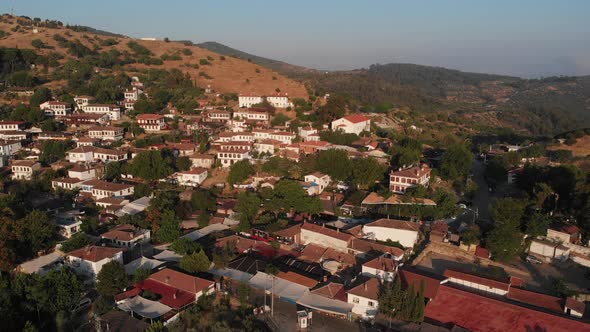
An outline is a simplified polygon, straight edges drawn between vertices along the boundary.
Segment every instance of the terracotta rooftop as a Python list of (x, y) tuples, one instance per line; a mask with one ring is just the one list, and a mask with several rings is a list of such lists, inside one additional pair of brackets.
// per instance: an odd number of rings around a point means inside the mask
[(87, 261), (98, 262), (102, 260), (108, 258), (112, 258), (116, 254), (124, 251), (124, 248), (117, 248), (97, 246), (86, 246), (67, 253), (68, 256), (73, 256)]
[(207, 172), (207, 169), (199, 167), (195, 168), (193, 168), (189, 170), (184, 171), (180, 171), (177, 173), (184, 174), (190, 174), (197, 175), (202, 174)]
[(379, 280), (375, 278), (369, 278), (368, 280), (345, 292), (346, 293), (362, 297), (373, 300), (378, 300), (379, 293), (381, 284)]
[(585, 312), (586, 306), (584, 302), (579, 301), (572, 297), (568, 297), (566, 300), (565, 305), (568, 308), (579, 313), (580, 313), (584, 314)]
[(320, 286), (310, 291), (312, 293), (323, 296), (327, 298), (338, 300), (346, 302), (347, 300), (346, 292), (343, 284), (334, 282), (330, 282)]
[(133, 185), (132, 185), (117, 183), (108, 182), (100, 180), (90, 180), (86, 182), (85, 183), (85, 184), (91, 182), (89, 181), (93, 181), (92, 183), (93, 189), (99, 190), (110, 191), (115, 192), (113, 191), (118, 191), (134, 187)]
[(190, 293), (196, 294), (206, 289), (215, 284), (216, 282), (205, 279), (193, 276), (167, 268), (150, 275), (148, 279), (156, 281)]
[(375, 227), (379, 227), (405, 230), (414, 231), (418, 232), (420, 228), (419, 224), (414, 222), (401, 220), (391, 219), (387, 219), (383, 218), (364, 225), (366, 226)]
[(363, 122), (368, 121), (371, 119), (361, 114), (353, 114), (351, 115), (346, 116), (343, 118), (352, 123), (359, 123)]
[(396, 271), (399, 264), (398, 262), (390, 258), (379, 256), (363, 264), (363, 266), (387, 272), (392, 272)]
[(441, 285), (446, 279), (446, 278), (435, 274), (419, 270), (415, 268), (407, 267), (409, 268), (403, 268), (398, 271), (398, 275), (400, 276), (401, 280), (406, 287), (412, 286), (418, 291), (424, 284), (424, 295), (426, 298), (433, 299), (437, 297), (438, 292)]
[(115, 241), (116, 240), (125, 241), (129, 241), (134, 239), (144, 234), (145, 231), (134, 226), (129, 224), (123, 224), (118, 226), (117, 226), (109, 231), (102, 234), (101, 233), (101, 237), (104, 238)]
[(426, 319), (437, 322), (443, 325), (457, 325), (474, 332), (485, 331), (573, 331), (579, 332), (590, 331), (590, 326), (587, 322), (563, 316), (535, 310), (512, 303), (459, 289), (441, 284), (436, 298), (429, 302), (426, 307), (425, 314)]
[(36, 160), (13, 160), (11, 163), (12, 166), (22, 166), (31, 167), (38, 163)]
[(333, 229), (318, 225), (310, 223), (305, 222), (302, 226), (302, 230), (306, 230), (312, 232), (335, 238), (342, 241), (350, 241), (353, 237), (352, 235), (338, 231)]
[(374, 204), (380, 204), (403, 205), (437, 205), (433, 200), (425, 198), (418, 198), (414, 197), (410, 198), (403, 196), (404, 195), (393, 194), (387, 198), (385, 198), (374, 192), (372, 192), (360, 203), (369, 205)]
[(428, 175), (432, 172), (429, 166), (425, 164), (421, 164), (420, 166), (415, 166), (408, 168), (396, 171), (391, 172), (390, 176), (395, 176), (411, 178), (419, 178), (423, 176), (424, 175)]
[(511, 287), (506, 297), (511, 300), (520, 302), (542, 308), (550, 310), (555, 312), (562, 313), (564, 300), (562, 298), (556, 297), (550, 295), (539, 293), (534, 292), (519, 288)]
[(278, 278), (286, 280), (306, 287), (311, 288), (317, 285), (318, 282), (315, 280), (304, 276), (295, 272), (291, 271), (284, 272), (280, 271), (276, 276)]
[(83, 180), (76, 178), (63, 177), (61, 178), (57, 178), (51, 181), (60, 182), (58, 183), (63, 183), (74, 184), (82, 182)]

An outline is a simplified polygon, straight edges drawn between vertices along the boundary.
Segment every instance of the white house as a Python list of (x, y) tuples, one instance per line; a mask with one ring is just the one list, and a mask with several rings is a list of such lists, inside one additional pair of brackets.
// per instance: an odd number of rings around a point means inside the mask
[(94, 97), (90, 96), (83, 95), (81, 96), (77, 96), (73, 98), (77, 108), (80, 109), (81, 109), (85, 106), (89, 105), (90, 101), (94, 100)]
[(183, 186), (192, 187), (197, 187), (207, 178), (208, 174), (207, 169), (203, 168), (194, 168), (186, 171), (176, 172), (175, 176), (179, 185)]
[(22, 145), (20, 141), (1, 140), (3, 141), (0, 141), (0, 155), (4, 156), (8, 156), (16, 154), (22, 147)]
[(397, 193), (404, 194), (408, 188), (420, 185), (425, 186), (429, 183), (431, 175), (431, 168), (425, 164), (421, 164), (421, 165), (395, 171), (390, 173), (390, 183), (389, 187), (392, 192)]
[(510, 289), (510, 280), (503, 281), (466, 273), (459, 271), (447, 268), (443, 275), (447, 278), (447, 282), (454, 284), (463, 288), (466, 288), (481, 292), (504, 296), (507, 295)]
[(317, 184), (317, 190), (318, 192), (314, 194), (319, 194), (323, 192), (326, 187), (331, 183), (331, 179), (329, 175), (324, 174), (320, 172), (314, 172), (314, 173), (307, 175), (304, 176), (304, 181)]
[(94, 153), (96, 148), (92, 146), (81, 146), (76, 148), (75, 148), (66, 152), (66, 159), (70, 162), (74, 163), (81, 162), (86, 163), (94, 161)]
[(165, 116), (158, 114), (141, 114), (136, 117), (136, 119), (138, 126), (146, 131), (160, 131), (166, 129)]
[(88, 136), (95, 139), (106, 140), (116, 141), (122, 139), (124, 134), (124, 130), (120, 127), (108, 126), (103, 127), (97, 126), (98, 127), (93, 127), (88, 130)]
[(124, 99), (127, 100), (132, 101), (136, 101), (138, 100), (140, 95), (144, 93), (143, 92), (141, 89), (133, 88), (134, 89), (124, 91)]
[(362, 275), (373, 278), (376, 278), (385, 281), (392, 282), (397, 272), (399, 264), (394, 258), (391, 254), (386, 253), (371, 260), (362, 264), (362, 269), (361, 271)]
[(283, 143), (280, 141), (272, 139), (265, 139), (254, 143), (254, 149), (259, 153), (265, 153), (270, 155), (274, 155), (276, 151), (278, 151)]
[(73, 268), (76, 272), (95, 279), (98, 274), (104, 265), (112, 261), (116, 261), (123, 264), (123, 253), (124, 249), (98, 246), (86, 246), (68, 253), (67, 254), (65, 260), (66, 264)]
[(279, 94), (275, 94), (277, 95), (271, 95), (266, 97), (267, 102), (274, 107), (279, 108), (285, 108), (292, 107), (293, 105), (289, 100), (287, 93), (283, 95)]
[(239, 106), (240, 108), (247, 107), (251, 107), (254, 105), (259, 104), (263, 102), (263, 98), (262, 96), (250, 95), (240, 95), (238, 98)]
[(78, 178), (66, 177), (68, 178), (57, 178), (52, 180), (52, 187), (54, 190), (60, 188), (66, 190), (74, 190), (82, 187), (82, 185), (86, 180), (82, 180)]
[(78, 210), (72, 210), (59, 213), (56, 217), (56, 224), (59, 230), (60, 235), (66, 238), (70, 238), (75, 234), (81, 231), (80, 227), (82, 223), (80, 216), (82, 212)]
[(238, 119), (248, 120), (252, 121), (265, 122), (269, 121), (269, 116), (268, 112), (263, 111), (259, 111), (247, 109), (239, 109), (233, 113), (233, 118)]
[(344, 133), (359, 134), (364, 131), (370, 131), (371, 126), (371, 122), (369, 118), (363, 115), (357, 114), (352, 114), (339, 119), (332, 121), (331, 126), (332, 131), (342, 130)]
[(19, 131), (24, 129), (26, 124), (22, 121), (0, 121), (0, 131)]
[(82, 107), (82, 109), (85, 113), (96, 114), (108, 114), (111, 121), (116, 121), (120, 120), (121, 114), (121, 107), (116, 105), (106, 104), (89, 104)]
[(420, 224), (408, 221), (389, 219), (379, 219), (379, 220), (363, 225), (362, 232), (366, 238), (381, 241), (385, 241), (389, 240), (398, 242), (403, 246), (407, 248), (411, 248), (418, 242)]
[(239, 150), (227, 150), (221, 151), (217, 153), (217, 158), (220, 162), (222, 167), (229, 167), (235, 163), (242, 160), (247, 160), (251, 158), (250, 151), (246, 150)]
[(360, 316), (364, 319), (375, 317), (378, 312), (379, 305), (378, 300), (381, 283), (378, 279), (370, 278), (368, 280), (347, 291), (347, 302), (353, 305), (352, 312), (355, 314)]
[(118, 161), (127, 160), (128, 158), (128, 153), (125, 151), (110, 149), (99, 148), (95, 148), (93, 154), (94, 161), (95, 160), (101, 161), (103, 162)]
[(298, 129), (298, 133), (302, 140), (303, 141), (319, 141), (320, 137), (319, 136), (318, 130), (310, 126), (306, 127), (299, 127)]
[(196, 154), (189, 157), (192, 163), (192, 167), (197, 168), (205, 168), (209, 169), (213, 167), (215, 162), (215, 156), (211, 155), (201, 154)]
[(82, 184), (83, 191), (87, 191), (87, 186), (92, 186), (90, 191), (93, 197), (97, 200), (106, 197), (111, 197), (115, 196), (120, 197), (131, 196), (134, 192), (134, 186), (132, 185), (118, 183), (114, 183), (98, 180), (89, 180)]
[(95, 167), (89, 167), (80, 165), (76, 165), (74, 166), (68, 170), (68, 177), (73, 178), (77, 178), (81, 180), (85, 180), (96, 179), (97, 177), (97, 168)]
[(47, 101), (39, 105), (40, 109), (44, 111), (47, 116), (64, 117), (68, 114), (72, 112), (72, 106), (70, 103), (55, 101)]
[(41, 164), (34, 160), (13, 160), (11, 166), (12, 174), (13, 172), (12, 178), (19, 180), (31, 180), (33, 175), (34, 171), (41, 169)]

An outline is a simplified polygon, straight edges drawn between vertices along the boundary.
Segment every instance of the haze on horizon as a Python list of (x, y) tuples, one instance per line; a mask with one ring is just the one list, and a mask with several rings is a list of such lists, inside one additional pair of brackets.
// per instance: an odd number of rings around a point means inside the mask
[(560, 75), (590, 75), (590, 22), (587, 18), (590, 8), (590, 1), (578, 0), (518, 0), (473, 1), (467, 0), (443, 1), (411, 1), (393, 0), (383, 1), (325, 0), (320, 2), (303, 0), (285, 3), (260, 0), (190, 1), (170, 0), (166, 1), (144, 0), (82, 2), (63, 0), (40, 1), (26, 0), (6, 0), (0, 6), (2, 12), (46, 19), (56, 19), (69, 24), (77, 24), (136, 37), (168, 37), (174, 40), (215, 41), (249, 53), (312, 68), (330, 70), (344, 70), (365, 67), (375, 63), (410, 63), (439, 66), (467, 71), (534, 77)]

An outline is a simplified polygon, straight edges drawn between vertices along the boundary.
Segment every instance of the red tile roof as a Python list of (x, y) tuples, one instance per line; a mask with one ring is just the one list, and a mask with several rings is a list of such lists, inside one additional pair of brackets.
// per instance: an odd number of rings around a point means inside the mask
[(390, 176), (396, 176), (410, 178), (419, 178), (423, 176), (424, 175), (430, 176), (431, 170), (429, 166), (425, 164), (421, 164), (420, 166), (415, 166), (408, 168), (392, 172), (391, 172)]
[(440, 324), (449, 325), (457, 325), (474, 332), (493, 331), (572, 331), (581, 332), (590, 331), (590, 325), (582, 321), (535, 310), (504, 301), (469, 292), (448, 286), (442, 285), (439, 289), (436, 298), (428, 303), (425, 312), (425, 317)]
[(117, 248), (97, 246), (86, 246), (67, 253), (68, 256), (73, 256), (87, 261), (98, 262), (102, 260), (108, 258), (112, 258), (116, 254), (124, 251), (124, 248)]
[(346, 291), (346, 293), (374, 300), (378, 300), (379, 292), (381, 284), (379, 280), (374, 278), (370, 278), (365, 282), (353, 288)]
[(538, 307), (543, 308), (560, 313), (563, 312), (563, 305), (564, 301), (562, 298), (556, 297), (550, 295), (539, 293), (534, 292), (519, 288), (511, 287), (507, 295), (508, 299), (532, 305)]
[(136, 117), (137, 120), (154, 120), (163, 119), (164, 117), (163, 115), (157, 114), (141, 114)]
[(373, 241), (362, 239), (353, 238), (348, 248), (365, 253), (373, 250), (378, 251), (385, 253), (390, 253), (396, 257), (404, 256), (405, 251), (397, 247), (390, 246)]
[(318, 282), (316, 280), (312, 279), (291, 271), (286, 271), (288, 272), (280, 272), (275, 276), (278, 278), (292, 282), (306, 287), (311, 288), (317, 285)]
[(568, 308), (579, 313), (585, 313), (585, 310), (586, 306), (583, 302), (579, 301), (572, 297), (568, 297), (566, 300), (565, 305)]
[(398, 274), (406, 287), (413, 286), (415, 290), (420, 290), (423, 283), (424, 287), (424, 296), (427, 298), (432, 299), (436, 298), (437, 295), (442, 282), (446, 279), (443, 277), (439, 276), (411, 268), (403, 268), (398, 271)]
[(178, 309), (192, 303), (196, 300), (195, 293), (186, 291), (178, 288), (174, 283), (168, 284), (163, 283), (156, 280), (151, 279), (147, 279), (142, 282), (137, 284), (137, 287), (160, 295), (162, 296), (159, 300), (159, 302), (173, 308)]
[(302, 230), (305, 230), (316, 233), (335, 238), (342, 241), (350, 241), (353, 237), (352, 235), (345, 233), (329, 228), (314, 224), (305, 222), (302, 226)]
[(207, 289), (216, 283), (212, 281), (208, 280), (183, 273), (167, 268), (150, 275), (151, 276), (147, 279), (159, 282), (190, 293), (195, 294)]
[(387, 272), (394, 272), (397, 268), (399, 264), (398, 262), (390, 258), (386, 258), (382, 256), (379, 256), (363, 264), (363, 266)]
[(367, 224), (364, 226), (379, 227), (406, 230), (414, 231), (418, 232), (421, 226), (417, 223), (408, 221), (391, 219), (387, 219), (383, 218)]
[(311, 294), (312, 293), (323, 296), (327, 298), (338, 300), (346, 302), (347, 300), (346, 292), (343, 284), (333, 282), (329, 282), (329, 283), (321, 286), (315, 289), (311, 290)]
[(351, 115), (346, 116), (343, 118), (350, 122), (354, 123), (358, 123), (368, 121), (371, 119), (361, 114), (353, 114)]

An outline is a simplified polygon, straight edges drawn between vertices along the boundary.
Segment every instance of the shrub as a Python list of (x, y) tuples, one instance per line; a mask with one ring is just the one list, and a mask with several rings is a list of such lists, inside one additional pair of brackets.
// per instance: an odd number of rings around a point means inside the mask
[(200, 59), (199, 62), (200, 65), (211, 65), (211, 63), (206, 59)]

